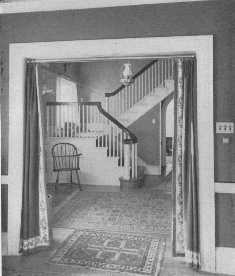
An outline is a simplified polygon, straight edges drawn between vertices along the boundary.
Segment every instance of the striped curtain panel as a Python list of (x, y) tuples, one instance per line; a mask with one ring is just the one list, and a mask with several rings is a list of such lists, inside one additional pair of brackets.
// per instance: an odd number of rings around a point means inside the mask
[(175, 63), (176, 80), (175, 107), (175, 134), (173, 162), (174, 209), (173, 212), (173, 247), (174, 255), (182, 255), (186, 257), (186, 261), (190, 263), (193, 267), (200, 268), (199, 228), (199, 214), (198, 191), (199, 182), (198, 173), (198, 152), (197, 129), (197, 120), (196, 77), (196, 58), (178, 58)]
[(22, 202), (21, 223), (20, 246), (20, 252), (23, 254), (28, 254), (34, 252), (40, 248), (48, 247), (50, 245), (49, 238), (48, 214), (45, 175), (43, 132), (42, 124), (40, 99), (38, 86), (37, 71), (37, 64), (27, 61), (26, 66), (25, 89), (24, 121), (24, 154), (23, 158), (24, 162), (23, 173), (23, 185)]

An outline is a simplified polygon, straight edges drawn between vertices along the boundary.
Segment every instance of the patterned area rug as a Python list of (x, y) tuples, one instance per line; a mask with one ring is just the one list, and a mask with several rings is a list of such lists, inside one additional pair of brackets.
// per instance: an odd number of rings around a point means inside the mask
[(53, 227), (79, 229), (91, 229), (112, 231), (130, 233), (149, 234), (153, 234), (157, 236), (170, 236), (171, 230), (171, 195), (166, 193), (165, 194), (156, 190), (147, 190), (141, 189), (130, 193), (114, 192), (83, 191), (75, 193), (73, 197), (68, 200), (60, 211), (53, 215)]
[(140, 275), (158, 275), (159, 269), (165, 246), (165, 242), (163, 240), (152, 238), (148, 236), (129, 234), (125, 234), (104, 231), (82, 230), (78, 230), (69, 237), (65, 242), (54, 254), (50, 259), (50, 262), (63, 265), (77, 265), (97, 269), (112, 271), (125, 272)]

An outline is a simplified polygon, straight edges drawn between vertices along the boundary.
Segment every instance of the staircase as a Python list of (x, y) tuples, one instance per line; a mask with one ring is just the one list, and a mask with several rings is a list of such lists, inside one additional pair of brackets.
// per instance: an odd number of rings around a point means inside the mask
[[(125, 127), (129, 127), (141, 117), (155, 106), (159, 104), (169, 95), (174, 92), (174, 63), (172, 58), (167, 59), (166, 58), (152, 61), (133, 77), (133, 82), (128, 86), (121, 86), (113, 92), (105, 94), (106, 100), (106, 110), (118, 119)], [(146, 174), (155, 175), (161, 174), (161, 164), (157, 165), (151, 165), (147, 163), (138, 156), (137, 165), (146, 167)]]
[[(52, 170), (52, 164), (51, 147), (57, 143), (66, 141), (75, 145), (82, 154), (80, 165), (81, 170), (80, 175), (82, 184), (94, 185), (119, 186), (119, 177), (125, 177), (125, 179), (134, 179), (137, 175), (137, 139), (135, 135), (112, 116), (104, 110), (99, 102), (84, 102), (80, 103), (72, 102), (53, 102), (47, 103), (46, 120), (47, 137), (46, 146), (47, 158), (46, 156), (48, 170), (47, 174), (48, 182), (51, 183), (55, 182), (55, 174)], [(62, 177), (65, 183), (69, 182), (69, 174), (64, 173)]]
[(154, 61), (153, 61), (146, 66), (139, 72), (133, 77), (133, 82), (128, 86), (121, 85), (118, 89), (110, 93), (105, 93), (106, 101), (106, 110), (120, 121), (124, 125), (127, 127), (129, 126), (151, 109), (158, 104), (174, 91), (173, 69), (173, 59), (159, 59)]
[(156, 88), (149, 94), (145, 96), (132, 107), (119, 115), (118, 119), (123, 125), (127, 127), (129, 126), (150, 110), (164, 99), (174, 91), (174, 81), (172, 80), (168, 80), (168, 84), (167, 87), (157, 88)]
[[(126, 180), (136, 179), (138, 174), (138, 164), (147, 166), (147, 164), (139, 159), (137, 153), (137, 138), (128, 128), (130, 125), (174, 91), (173, 70), (173, 61), (170, 59), (160, 59), (152, 62), (146, 66), (134, 76), (133, 81), (129, 86), (121, 86), (113, 92), (105, 94), (106, 100), (106, 110), (103, 109), (100, 102), (55, 102), (47, 103), (46, 114), (47, 152), (48, 182), (55, 182), (55, 176), (52, 170), (51, 148), (53, 144), (66, 141), (75, 144), (82, 154), (80, 165), (81, 169), (80, 176), (82, 184), (99, 185), (109, 185), (120, 186), (119, 179), (121, 177)], [(64, 182), (69, 182), (68, 176), (64, 175)]]

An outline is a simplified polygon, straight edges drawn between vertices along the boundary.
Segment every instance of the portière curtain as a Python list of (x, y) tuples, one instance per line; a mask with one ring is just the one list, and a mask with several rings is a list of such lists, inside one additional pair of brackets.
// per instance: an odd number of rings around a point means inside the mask
[(22, 207), (21, 216), (20, 253), (27, 254), (35, 251), (36, 249), (49, 246), (49, 235), (48, 214), (45, 175), (44, 153), (41, 112), (40, 98), (38, 86), (37, 68), (36, 64), (28, 61), (26, 64), (25, 91), (24, 118), (24, 135), (23, 176)]
[(173, 243), (175, 255), (185, 255), (187, 261), (194, 267), (199, 268), (200, 264), (199, 231), (199, 214), (198, 191), (199, 182), (198, 169), (198, 150), (197, 127), (197, 111), (196, 78), (196, 59), (194, 58), (186, 59), (178, 58), (175, 63), (176, 80), (175, 107), (175, 130), (174, 153), (173, 179), (174, 187), (174, 204), (173, 227)]

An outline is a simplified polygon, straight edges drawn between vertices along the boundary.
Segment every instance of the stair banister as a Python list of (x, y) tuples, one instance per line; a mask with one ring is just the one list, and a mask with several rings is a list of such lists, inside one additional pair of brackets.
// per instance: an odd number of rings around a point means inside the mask
[[(118, 107), (119, 107), (115, 115), (118, 114), (119, 114), (124, 111), (123, 108), (123, 104), (121, 103), (122, 99), (121, 95), (120, 94), (125, 88), (129, 93), (128, 93), (130, 97), (129, 100), (131, 106), (135, 103), (135, 99), (134, 98), (139, 96), (133, 93), (133, 89), (130, 89), (130, 86), (126, 87), (125, 85), (120, 85), (117, 89), (112, 92), (108, 93), (105, 93), (106, 101), (106, 110), (109, 110), (110, 104), (110, 100), (109, 98), (114, 96), (118, 94), (117, 100), (118, 102)], [(132, 77), (135, 82), (136, 78), (138, 82), (138, 77), (142, 75), (143, 76), (142, 74), (155, 63), (158, 61), (156, 59), (145, 66), (138, 72)], [(141, 89), (140, 88), (140, 93), (141, 91), (143, 92), (145, 90)], [(144, 85), (144, 82), (142, 82), (142, 85)], [(112, 108), (115, 108), (113, 105)], [(123, 98), (125, 98), (124, 96)], [(121, 111), (120, 109), (121, 107)], [(128, 95), (127, 96), (128, 98)], [(129, 107), (130, 109), (130, 106)]]
[(110, 93), (105, 93), (106, 103), (106, 110), (113, 115), (118, 118), (120, 118), (120, 115), (123, 114), (132, 108), (135, 104), (139, 102), (143, 99), (148, 95), (154, 95), (157, 88), (167, 88), (167, 80), (171, 80), (173, 77), (173, 58), (163, 58), (161, 59), (154, 60), (142, 68), (138, 73), (134, 75), (132, 83), (127, 86), (122, 85), (112, 92)]
[(131, 167), (137, 162), (132, 159), (138, 156), (133, 155), (135, 150), (136, 150), (137, 138), (132, 132), (106, 111), (102, 107), (101, 102), (48, 102), (46, 108), (47, 122), (46, 124), (48, 137), (66, 138), (72, 138), (76, 137), (81, 138), (92, 137), (96, 137), (97, 141), (97, 147), (107, 147), (107, 157), (119, 157), (119, 166), (124, 167), (125, 171), (125, 178), (128, 179), (136, 177), (135, 173), (136, 169)]

